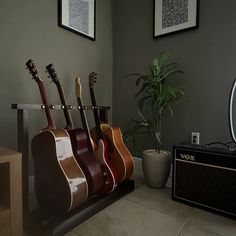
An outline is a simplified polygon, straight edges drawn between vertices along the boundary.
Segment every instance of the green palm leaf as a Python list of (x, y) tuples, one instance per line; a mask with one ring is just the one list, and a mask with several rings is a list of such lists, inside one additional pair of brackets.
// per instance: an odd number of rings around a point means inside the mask
[[(161, 127), (162, 113), (166, 110), (170, 112), (173, 117), (173, 110), (171, 106), (172, 104), (180, 102), (185, 95), (182, 88), (174, 87), (168, 85), (168, 81), (171, 77), (173, 79), (175, 75), (184, 73), (180, 68), (179, 64), (173, 62), (171, 63), (168, 62), (170, 56), (169, 52), (162, 52), (153, 60), (151, 65), (149, 68), (150, 73), (146, 75), (137, 73), (129, 74), (128, 76), (136, 76), (136, 85), (138, 89), (137, 93), (135, 94), (135, 98), (138, 99), (138, 106), (139, 110), (137, 119), (131, 119), (123, 135), (124, 135), (125, 139), (133, 138), (134, 143), (138, 137), (145, 135), (149, 135), (153, 143), (156, 150), (160, 153), (161, 137)], [(145, 116), (141, 113), (144, 109), (150, 112)]]

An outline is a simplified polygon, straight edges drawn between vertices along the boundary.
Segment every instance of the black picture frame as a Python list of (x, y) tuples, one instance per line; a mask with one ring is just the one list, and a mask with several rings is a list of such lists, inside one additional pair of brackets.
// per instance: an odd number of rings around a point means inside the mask
[[(153, 38), (155, 39), (170, 35), (191, 30), (198, 29), (199, 27), (199, 4), (200, 0), (162, 0), (153, 0)], [(171, 12), (171, 14), (167, 14)]]
[(94, 41), (96, 40), (96, 0), (58, 0), (58, 26), (62, 28), (70, 31), (77, 34)]

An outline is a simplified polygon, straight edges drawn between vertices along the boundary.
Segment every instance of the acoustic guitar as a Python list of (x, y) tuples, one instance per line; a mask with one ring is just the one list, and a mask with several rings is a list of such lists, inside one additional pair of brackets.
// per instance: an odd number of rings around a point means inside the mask
[(55, 129), (54, 123), (48, 104), (43, 81), (42, 81), (32, 60), (30, 59), (26, 64), (27, 67), (32, 75), (33, 79), (37, 82), (41, 94), (47, 117), (48, 126), (33, 138), (31, 146), (35, 170), (35, 189), (39, 204), (47, 213), (54, 216), (57, 215), (61, 215), (66, 213), (78, 206), (86, 200), (88, 196), (88, 187), (86, 179), (83, 172), (77, 163), (73, 155), (71, 144), (68, 132), (63, 129)]
[(115, 179), (113, 171), (110, 167), (107, 162), (107, 158), (106, 158), (108, 154), (107, 151), (108, 148), (106, 144), (103, 140), (99, 140), (96, 146), (92, 139), (90, 135), (90, 133), (86, 116), (84, 110), (82, 102), (82, 87), (80, 82), (80, 78), (77, 77), (75, 80), (76, 84), (76, 93), (78, 105), (80, 109), (80, 113), (83, 126), (83, 127), (89, 138), (90, 142), (89, 147), (93, 149), (94, 155), (96, 159), (99, 163), (105, 174), (106, 178), (105, 184), (102, 187), (98, 192), (100, 194), (107, 194), (111, 192), (115, 189), (117, 185)]
[(67, 105), (63, 90), (60, 81), (54, 68), (53, 64), (49, 64), (46, 68), (47, 73), (48, 72), (49, 76), (55, 84), (57, 88), (63, 108), (64, 114), (66, 121), (66, 125), (65, 129), (66, 129), (70, 136), (71, 141), (74, 155), (76, 160), (80, 166), (84, 173), (88, 182), (89, 196), (93, 195), (93, 194), (98, 192), (104, 184), (104, 175), (107, 175), (102, 170), (98, 162), (93, 155), (93, 151), (91, 147), (90, 138), (87, 133), (82, 129), (78, 128), (74, 129), (72, 120), (68, 105)]
[[(91, 136), (95, 139), (99, 139), (106, 140), (109, 144), (111, 151), (108, 158), (109, 164), (114, 170), (116, 174), (116, 181), (119, 183), (125, 179), (129, 179), (132, 175), (134, 171), (134, 162), (132, 157), (129, 151), (125, 145), (123, 141), (122, 135), (121, 131), (119, 127), (111, 127), (107, 124), (101, 124), (100, 121), (98, 111), (97, 109), (94, 109), (94, 116), (96, 128), (91, 130)], [(93, 89), (94, 85), (97, 81), (97, 75), (95, 72), (91, 72), (89, 78), (89, 87), (92, 104), (92, 106), (97, 107), (96, 102), (95, 94)]]

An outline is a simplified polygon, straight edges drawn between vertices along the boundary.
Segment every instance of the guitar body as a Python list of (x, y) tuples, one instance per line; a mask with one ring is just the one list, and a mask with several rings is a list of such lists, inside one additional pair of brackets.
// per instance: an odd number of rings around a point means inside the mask
[(102, 140), (99, 140), (97, 144), (97, 146), (94, 150), (94, 155), (96, 159), (100, 165), (103, 171), (105, 179), (105, 183), (104, 184), (98, 192), (98, 194), (103, 194), (101, 195), (108, 194), (113, 191), (116, 187), (117, 186), (114, 174), (114, 172), (107, 161), (108, 153), (107, 151), (108, 149), (106, 142)]
[(35, 167), (35, 189), (40, 206), (51, 215), (61, 215), (66, 213), (78, 206), (86, 200), (88, 196), (88, 187), (86, 179), (81, 169), (74, 158), (68, 133), (64, 130), (55, 130), (51, 131), (44, 131), (35, 136), (32, 141), (32, 151)]
[(83, 129), (78, 128), (76, 129), (67, 130), (70, 136), (73, 152), (76, 160), (85, 174), (88, 184), (88, 190), (89, 196), (93, 195), (93, 194), (98, 192), (104, 184), (105, 179), (104, 178), (102, 170), (98, 162), (88, 148), (88, 143), (89, 141), (86, 134)]
[[(115, 140), (114, 141), (113, 143), (116, 148), (117, 149), (119, 154), (123, 160), (122, 162), (124, 163), (125, 167), (125, 179), (129, 179), (133, 174), (134, 170), (134, 163), (133, 158), (131, 154), (125, 145), (123, 141), (122, 135), (121, 131), (119, 127), (114, 127), (110, 128), (108, 124), (102, 124), (101, 126), (102, 130), (106, 136), (107, 135), (111, 140), (111, 138)], [(122, 165), (124, 164), (120, 163), (121, 166), (124, 166)], [(115, 164), (114, 162), (113, 164)]]
[(74, 155), (76, 160), (80, 166), (84, 173), (88, 182), (89, 196), (95, 193), (105, 195), (103, 194), (108, 194), (114, 190), (116, 186), (115, 178), (112, 170), (109, 166), (106, 160), (108, 155), (106, 143), (101, 140), (98, 145), (94, 150), (92, 155), (88, 149), (88, 139), (86, 134), (83, 129), (78, 128), (73, 130), (68, 130), (71, 140)]
[[(126, 173), (126, 168), (125, 163), (122, 156), (118, 149), (116, 143), (115, 145), (115, 140), (114, 133), (111, 127), (103, 127), (101, 124), (101, 128), (103, 135), (103, 139), (101, 140), (107, 143), (107, 150), (108, 148), (107, 154), (105, 157), (106, 162), (109, 167), (113, 172), (115, 179), (116, 183), (120, 183), (125, 179)], [(91, 136), (93, 139), (94, 140), (98, 140), (97, 137), (97, 129), (95, 128), (94, 127), (91, 131)]]

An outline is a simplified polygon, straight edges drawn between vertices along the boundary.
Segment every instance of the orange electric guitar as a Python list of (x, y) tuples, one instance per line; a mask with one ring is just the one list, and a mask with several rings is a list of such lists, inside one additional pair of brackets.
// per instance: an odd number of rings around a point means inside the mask
[(49, 125), (33, 138), (31, 146), (35, 170), (35, 190), (40, 206), (47, 212), (52, 215), (60, 215), (68, 212), (79, 205), (87, 199), (88, 193), (88, 187), (86, 179), (83, 172), (77, 163), (73, 155), (69, 134), (63, 129), (56, 129), (52, 118), (48, 104), (43, 81), (42, 81), (32, 60), (28, 60), (26, 65), (32, 75), (33, 79), (37, 82), (45, 108), (48, 124)]
[[(95, 140), (100, 139), (105, 140), (109, 143), (110, 149), (108, 160), (110, 166), (115, 170), (116, 176), (116, 181), (119, 183), (125, 179), (129, 179), (132, 175), (134, 171), (134, 162), (132, 157), (129, 151), (123, 142), (122, 135), (121, 131), (119, 127), (111, 127), (107, 124), (101, 124), (100, 121), (98, 111), (97, 109), (94, 109), (94, 116), (95, 120), (96, 128), (91, 130), (91, 135)], [(89, 87), (92, 104), (92, 106), (97, 107), (96, 102), (93, 86), (97, 81), (97, 74), (93, 71), (89, 76)]]
[(105, 177), (106, 177), (105, 183), (97, 193), (100, 194), (107, 194), (111, 192), (116, 188), (117, 184), (115, 180), (114, 172), (112, 170), (108, 164), (106, 159), (107, 153), (107, 148), (106, 143), (103, 142), (103, 140), (99, 140), (97, 143), (96, 147), (90, 135), (90, 133), (86, 116), (83, 108), (82, 99), (81, 92), (82, 94), (82, 87), (80, 82), (80, 78), (77, 77), (75, 81), (76, 83), (76, 94), (78, 105), (80, 109), (81, 120), (83, 125), (83, 127), (90, 141), (88, 144), (90, 149), (93, 149), (94, 156), (99, 163), (103, 171), (103, 173), (106, 173)]

